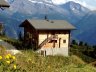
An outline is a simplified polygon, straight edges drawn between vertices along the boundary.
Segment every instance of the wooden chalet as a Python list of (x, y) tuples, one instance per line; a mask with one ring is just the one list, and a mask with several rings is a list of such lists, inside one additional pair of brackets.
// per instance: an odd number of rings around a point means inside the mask
[(0, 0), (0, 7), (9, 7), (10, 5), (4, 0)]
[(67, 22), (63, 20), (34, 20), (28, 19), (24, 21), (20, 26), (20, 27), (24, 27), (24, 36), (25, 44), (29, 43), (35, 45), (37, 49), (38, 47), (39, 51), (43, 51), (42, 50), (46, 51), (47, 56), (48, 55), (52, 55), (61, 54), (67, 56), (68, 56), (68, 49), (70, 45), (70, 31), (76, 28)]

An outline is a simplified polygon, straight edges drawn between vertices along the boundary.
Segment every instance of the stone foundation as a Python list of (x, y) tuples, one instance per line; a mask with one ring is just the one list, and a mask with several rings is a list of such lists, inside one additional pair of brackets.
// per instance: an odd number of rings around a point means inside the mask
[(52, 56), (57, 55), (68, 56), (68, 48), (67, 47), (65, 48), (43, 48), (37, 51), (38, 53), (43, 54), (45, 55), (43, 56), (48, 55), (54, 55)]

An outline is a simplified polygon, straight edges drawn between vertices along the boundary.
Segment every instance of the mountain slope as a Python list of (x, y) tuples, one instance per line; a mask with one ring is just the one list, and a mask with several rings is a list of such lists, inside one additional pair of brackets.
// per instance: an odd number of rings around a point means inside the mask
[(8, 17), (5, 15), (0, 14), (0, 22), (3, 22), (4, 26), (4, 30), (2, 30), (6, 32), (4, 33), (9, 37), (17, 39), (18, 37), (17, 33), (19, 30), (18, 23), (20, 23), (22, 22), (15, 19)]
[(89, 13), (84, 17), (84, 18), (77, 23), (77, 28), (79, 29), (77, 33), (80, 33), (76, 35), (78, 36), (77, 37), (79, 40), (87, 42), (87, 43), (96, 45), (96, 11), (94, 11)]
[(73, 24), (77, 22), (81, 19), (84, 17), (82, 16), (84, 16), (89, 12), (91, 11), (89, 9), (84, 7), (77, 3), (72, 2), (74, 1), (71, 1), (67, 2), (67, 3), (63, 5), (59, 5), (64, 9), (66, 9), (67, 13), (70, 14), (68, 16), (70, 23), (73, 19), (73, 23), (72, 21)]
[[(46, 13), (49, 17), (49, 19), (65, 19), (69, 21), (74, 24), (74, 22), (76, 22), (80, 19), (87, 13), (89, 13), (87, 12), (91, 11), (77, 3), (75, 3), (71, 1), (63, 5), (59, 6), (55, 5), (52, 3), (48, 2), (44, 2), (40, 0), (41, 1), (33, 0), (35, 1), (28, 0), (30, 1), (26, 0), (13, 0), (15, 1), (12, 0), (11, 6), (7, 12), (8, 14), (14, 17), (14, 15), (16, 19), (16, 16), (19, 16), (20, 20), (21, 19), (23, 18), (20, 18), (21, 17), (25, 15), (25, 18), (27, 16), (31, 16), (33, 18), (40, 18), (41, 20), (42, 16), (46, 15)], [(56, 16), (57, 14), (57, 18)]]
[[(64, 14), (65, 11), (61, 8), (56, 6), (56, 5), (48, 3), (47, 2), (46, 3), (45, 2), (43, 3), (43, 1), (42, 2), (31, 2), (27, 0), (16, 0), (13, 3), (11, 3), (11, 7), (9, 8), (9, 11), (11, 11), (11, 16), (12, 14), (16, 13), (16, 12), (23, 13), (23, 14), (30, 14), (33, 15), (38, 13), (38, 14), (46, 14), (46, 12), (49, 14), (49, 13), (55, 13), (56, 12)], [(46, 10), (48, 10), (46, 11)], [(45, 3), (45, 4), (44, 4)], [(47, 11), (48, 11), (48, 12)]]

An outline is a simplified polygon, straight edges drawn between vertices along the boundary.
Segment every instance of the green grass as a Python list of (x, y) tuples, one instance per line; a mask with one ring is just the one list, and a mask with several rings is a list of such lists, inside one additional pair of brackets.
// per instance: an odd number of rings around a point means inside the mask
[(22, 54), (18, 54), (16, 55), (17, 59), (18, 66), (20, 66), (22, 70), (24, 70), (26, 72), (96, 72), (96, 69), (92, 66), (87, 64), (81, 59), (75, 55), (69, 56), (70, 57), (56, 56), (48, 56), (44, 57), (39, 55), (35, 53), (31, 50), (25, 50), (27, 51), (22, 51)]
[(82, 46), (74, 45), (74, 46), (70, 48), (70, 53), (71, 55), (75, 55), (81, 58), (84, 62), (89, 63), (94, 62), (96, 59), (93, 58), (89, 56), (84, 54), (84, 51), (87, 51), (86, 47)]
[[(88, 64), (86, 64), (91, 62), (95, 60), (94, 59), (83, 54), (82, 52), (84, 51), (81, 51), (85, 49), (82, 47), (82, 49), (78, 46), (73, 46), (75, 47), (71, 48), (71, 56), (67, 57), (59, 56), (48, 56), (44, 57), (39, 55), (39, 54), (36, 53), (31, 50), (22, 50), (22, 54), (17, 54), (16, 57), (17, 58), (16, 62), (18, 65), (16, 66), (20, 67), (21, 70), (16, 72), (96, 72), (96, 68), (91, 65)], [(18, 41), (14, 40), (4, 37), (2, 37), (2, 40), (12, 42), (18, 43)]]

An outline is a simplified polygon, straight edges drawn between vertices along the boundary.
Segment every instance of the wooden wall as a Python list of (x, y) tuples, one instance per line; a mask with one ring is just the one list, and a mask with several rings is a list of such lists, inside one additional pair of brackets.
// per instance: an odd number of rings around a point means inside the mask
[(56, 41), (57, 42), (50, 42), (50, 41), (41, 47), (44, 48), (59, 48), (68, 47), (69, 45), (70, 34), (70, 30), (37, 30), (33, 27), (31, 26), (33, 25), (31, 25), (27, 22), (25, 20), (24, 25), (27, 25), (25, 26), (24, 27), (24, 38), (25, 42), (24, 40), (25, 44), (35, 44), (36, 48), (38, 48), (41, 43), (46, 39), (53, 35), (56, 35), (57, 36)]
[(33, 27), (29, 24), (28, 23), (28, 22), (23, 23), (25, 24), (24, 29), (24, 43), (28, 45), (28, 44), (31, 45), (33, 44), (37, 49), (38, 43), (38, 31)]
[[(66, 30), (68, 31), (39, 31), (39, 41), (38, 39), (39, 43), (38, 42), (39, 46), (43, 41), (54, 34), (57, 36), (56, 40), (58, 41), (56, 42), (55, 43), (55, 48), (57, 48), (68, 47), (69, 43), (69, 37), (70, 39), (69, 35), (70, 37), (70, 31)], [(50, 42), (46, 43), (43, 47), (44, 48), (53, 48), (54, 46), (53, 47), (53, 42), (51, 43)]]

